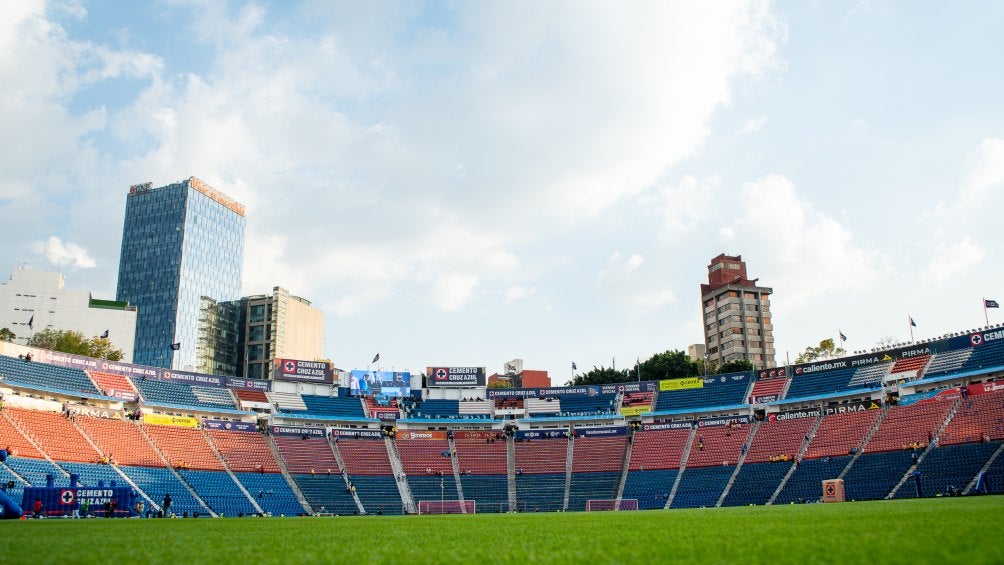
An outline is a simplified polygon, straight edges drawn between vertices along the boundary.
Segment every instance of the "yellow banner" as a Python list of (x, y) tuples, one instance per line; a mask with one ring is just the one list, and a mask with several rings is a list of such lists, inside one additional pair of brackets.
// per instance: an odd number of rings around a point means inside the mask
[(647, 405), (639, 406), (621, 407), (621, 414), (624, 416), (638, 416), (647, 413), (651, 411), (651, 406)]
[(195, 417), (173, 416), (154, 414), (144, 414), (143, 419), (146, 424), (194, 428), (198, 426), (198, 421)]
[(702, 377), (694, 377), (692, 378), (688, 378), (664, 380), (659, 381), (659, 390), (664, 391), (681, 390), (686, 389), (703, 388), (704, 381)]

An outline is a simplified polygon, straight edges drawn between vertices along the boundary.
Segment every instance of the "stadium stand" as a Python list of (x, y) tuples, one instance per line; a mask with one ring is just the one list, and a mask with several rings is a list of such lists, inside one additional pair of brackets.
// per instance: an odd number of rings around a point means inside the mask
[[(465, 499), (475, 501), (477, 513), (508, 511), (508, 495), (506, 442), (502, 435), (490, 433), (475, 434), (475, 437), (458, 437), (454, 440), (461, 477), (461, 483)], [(482, 439), (481, 435), (489, 436)]]
[(550, 438), (527, 441), (519, 441), (515, 443), (515, 463), (517, 504), (520, 511), (557, 511), (563, 509), (566, 478), (568, 438)]
[(53, 412), (46, 412), (6, 407), (5, 411), (20, 427), (30, 437), (53, 459), (62, 461), (81, 462), (97, 462), (101, 455), (82, 435), (67, 416)]
[(844, 477), (844, 487), (847, 500), (863, 500), (882, 499), (892, 490), (912, 464), (913, 451), (900, 450), (877, 453), (866, 453), (862, 455), (854, 462), (849, 471)]
[(853, 449), (859, 449), (865, 436), (872, 428), (877, 420), (882, 414), (882, 410), (870, 410), (839, 413), (828, 415), (824, 417), (818, 429), (813, 437), (803, 459), (812, 459), (824, 457), (833, 457), (846, 455)]
[(143, 428), (155, 447), (161, 451), (171, 466), (178, 469), (223, 470), (223, 466), (205, 437), (199, 429), (193, 428), (155, 425), (143, 424)]
[(157, 380), (140, 378), (133, 381), (146, 403), (173, 406), (186, 406), (212, 410), (223, 408), (237, 409), (232, 400), (224, 401), (222, 394), (229, 396), (225, 389), (214, 389), (222, 392), (210, 393), (206, 391), (211, 387), (193, 386), (183, 382)]
[(808, 374), (795, 374), (792, 378), (786, 398), (791, 399), (818, 396), (847, 390), (856, 370), (852, 368), (847, 368)]
[(306, 412), (308, 408), (300, 394), (293, 392), (286, 392), (272, 391), (267, 393), (269, 400), (277, 406), (280, 412)]
[(261, 434), (254, 432), (250, 432), (223, 430), (206, 430), (206, 433), (227, 465), (232, 471), (274, 473), (279, 473), (279, 468), (269, 448)]
[(186, 482), (197, 492), (202, 499), (213, 511), (222, 516), (255, 515), (257, 511), (248, 498), (239, 488), (232, 478), (227, 473), (215, 471), (187, 470), (180, 470), (179, 473)]
[(172, 499), (171, 512), (179, 516), (186, 512), (192, 515), (196, 512), (204, 516), (208, 514), (209, 509), (198, 501), (192, 494), (186, 484), (181, 482), (171, 470), (163, 468), (121, 466), (120, 470), (124, 473), (144, 492), (161, 506), (165, 494), (170, 494)]
[(804, 459), (797, 464), (795, 470), (782, 489), (773, 504), (786, 504), (796, 502), (814, 502), (822, 498), (822, 480), (836, 479), (851, 460), (851, 456), (844, 455), (837, 457), (828, 456), (816, 459)]
[(114, 396), (116, 392), (127, 392), (138, 393), (130, 380), (125, 376), (116, 374), (97, 371), (87, 371), (87, 373), (102, 393), (110, 396)]
[(963, 399), (957, 412), (941, 437), (940, 444), (944, 445), (984, 441), (984, 437), (989, 440), (1004, 440), (1004, 391), (999, 391), (986, 394), (968, 396)]
[(0, 412), (0, 443), (9, 455), (14, 455), (41, 459), (43, 456), (36, 448), (31, 441), (18, 430), (13, 422), (9, 419), (9, 413), (6, 409)]
[(924, 371), (932, 357), (931, 355), (919, 355), (921, 356), (899, 359), (896, 361), (891, 369), (888, 379), (893, 381), (906, 380), (911, 380), (920, 377)]
[(730, 425), (708, 426), (699, 426), (692, 442), (690, 453), (687, 463), (688, 470), (695, 467), (735, 465), (741, 454), (741, 448), (746, 441), (752, 428), (751, 424), (739, 423), (734, 423)]
[[(422, 501), (459, 500), (452, 462), (453, 453), (444, 432), (400, 432), (395, 442), (405, 474), (416, 504)], [(439, 434), (435, 437), (426, 437), (435, 434)]]
[(591, 499), (614, 499), (616, 496), (627, 447), (628, 435), (623, 435), (597, 437), (583, 436), (573, 438), (573, 456), (572, 473), (570, 485), (568, 510), (585, 510), (586, 502)]
[(562, 415), (570, 416), (574, 415), (578, 416), (585, 415), (608, 414), (613, 413), (616, 409), (616, 394), (597, 394), (593, 396), (566, 396), (559, 399), (559, 410)]
[(232, 389), (233, 393), (239, 401), (262, 403), (269, 403), (269, 400), (265, 392), (256, 390), (249, 390), (236, 388), (238, 389)]
[(886, 416), (864, 449), (866, 453), (874, 453), (884, 451), (909, 449), (911, 445), (918, 445), (922, 448), (927, 446), (938, 432), (955, 403), (951, 401), (937, 401), (912, 404), (907, 406), (893, 406), (888, 408)]
[[(1000, 445), (997, 441), (992, 443), (946, 445), (930, 450), (919, 464), (916, 470), (919, 474), (920, 486), (920, 496), (929, 497), (948, 494), (950, 486), (961, 490), (972, 480)], [(909, 498), (918, 496), (916, 479), (911, 477), (896, 493), (896, 498)]]
[(150, 443), (143, 435), (138, 425), (133, 421), (82, 416), (77, 416), (76, 422), (98, 447), (102, 453), (118, 464), (123, 465), (154, 467), (163, 467), (163, 461)]
[(691, 468), (688, 462), (688, 466), (683, 473), (676, 493), (671, 503), (671, 508), (682, 508), (715, 507), (735, 469), (735, 465)]
[(524, 400), (526, 412), (528, 416), (555, 414), (560, 412), (561, 408), (560, 403), (551, 398), (529, 398)]
[(768, 398), (773, 397), (774, 400), (781, 399), (785, 386), (788, 382), (788, 378), (767, 378), (756, 380), (750, 393), (750, 400), (757, 398)]
[(973, 348), (965, 348), (936, 353), (932, 357), (930, 363), (925, 372), (925, 377), (932, 377), (961, 371), (973, 352)]
[(736, 477), (735, 481), (723, 502), (723, 506), (743, 506), (751, 504), (765, 504), (771, 497), (783, 478), (789, 470), (793, 462), (779, 462), (753, 463), (745, 462)]
[(351, 397), (302, 395), (301, 398), (309, 414), (339, 417), (350, 419), (355, 419), (366, 418), (362, 403), (359, 398)]
[[(234, 472), (238, 479), (257, 502), (262, 509), (273, 516), (293, 516), (303, 514), (305, 510), (282, 475), (273, 473), (256, 473)], [(345, 489), (338, 489), (341, 493)]]
[(703, 377), (701, 388), (692, 388), (658, 392), (655, 412), (686, 409), (708, 408), (722, 406), (730, 406), (747, 403), (747, 394), (752, 378), (752, 373), (748, 372)]
[(340, 470), (331, 447), (327, 440), (314, 438), (303, 438), (292, 436), (278, 436), (274, 436), (274, 442), (289, 472), (294, 475), (341, 474)]
[(350, 480), (356, 487), (356, 493), (367, 513), (399, 514), (403, 512), (403, 504), (390, 461), (385, 443), (378, 439), (354, 439), (340, 438), (336, 446), (341, 455)]
[(683, 428), (663, 430), (641, 431), (634, 435), (633, 446), (629, 467), (631, 471), (661, 469), (674, 469), (680, 467), (682, 457), (691, 428)]
[(998, 339), (991, 341), (987, 340), (972, 348), (972, 353), (962, 366), (962, 371), (972, 371), (984, 369), (997, 368), (1004, 366), (1004, 339)]
[(639, 499), (639, 509), (660, 509), (664, 508), (678, 473), (678, 469), (665, 469), (663, 470), (644, 470), (630, 471), (625, 484), (623, 498), (630, 499)]
[(74, 394), (100, 394), (95, 385), (84, 371), (0, 355), (0, 373), (4, 381), (68, 392)]

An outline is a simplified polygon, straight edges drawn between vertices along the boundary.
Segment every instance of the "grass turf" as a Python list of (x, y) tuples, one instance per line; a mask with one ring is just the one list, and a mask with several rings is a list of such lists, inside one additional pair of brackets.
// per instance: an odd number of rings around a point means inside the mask
[(121, 519), (0, 521), (0, 559), (8, 563), (85, 562), (148, 563), (343, 563), (352, 562), (429, 563), (574, 562), (617, 563), (687, 562), (698, 563), (796, 563), (895, 562), (1004, 563), (1004, 538), (1001, 534), (1004, 496), (979, 497), (661, 511), (443, 516), (390, 516), (311, 518), (160, 520)]

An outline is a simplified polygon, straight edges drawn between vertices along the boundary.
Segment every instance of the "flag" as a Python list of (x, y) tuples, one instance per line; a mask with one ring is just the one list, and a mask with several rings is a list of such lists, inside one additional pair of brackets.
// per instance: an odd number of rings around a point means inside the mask
[(573, 361), (571, 365), (571, 366), (573, 370), (577, 370), (577, 366), (575, 362)]
[(33, 329), (34, 315), (32, 315), (27, 325), (31, 329)]
[(842, 333), (842, 331), (838, 330), (838, 332), (841, 342), (846, 342), (847, 338), (845, 334)]
[(984, 307), (987, 308), (1000, 308), (1000, 307), (999, 303), (995, 300), (989, 299), (984, 299)]
[(380, 353), (378, 352), (374, 357), (372, 361), (372, 363), (376, 363), (379, 361), (380, 357)]
[(181, 342), (175, 342), (177, 343), (173, 343), (170, 347), (172, 350), (177, 351), (181, 349)]
[(910, 326), (915, 327), (917, 327), (917, 325), (912, 316), (909, 316), (909, 320)]
[(109, 336), (109, 330), (106, 329), (101, 335), (100, 338), (105, 339), (107, 339)]

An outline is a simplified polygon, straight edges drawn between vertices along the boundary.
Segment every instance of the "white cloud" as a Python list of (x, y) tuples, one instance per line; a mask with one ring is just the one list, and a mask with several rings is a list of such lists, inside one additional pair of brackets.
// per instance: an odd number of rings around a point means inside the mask
[(64, 244), (58, 237), (53, 236), (44, 242), (36, 242), (35, 249), (37, 253), (45, 257), (48, 262), (56, 266), (66, 266), (87, 269), (96, 267), (96, 262), (86, 249), (76, 244), (68, 242)]
[(979, 206), (983, 200), (994, 192), (1004, 188), (1004, 139), (994, 137), (985, 140), (966, 158), (966, 166), (967, 170), (959, 193), (960, 205), (968, 207)]
[(746, 121), (740, 129), (739, 134), (749, 134), (760, 130), (768, 121), (768, 117), (764, 114), (760, 114)]
[(607, 265), (598, 275), (597, 284), (600, 291), (611, 301), (635, 313), (645, 314), (676, 301), (676, 297), (670, 286), (663, 284), (652, 270), (642, 268), (645, 258), (635, 253), (625, 260), (620, 253), (615, 253), (610, 258)]
[(922, 279), (925, 284), (932, 285), (940, 284), (954, 280), (969, 273), (973, 267), (980, 263), (985, 254), (984, 250), (967, 236), (960, 241), (950, 246), (940, 244), (923, 274)]
[(686, 175), (675, 184), (666, 185), (658, 189), (654, 198), (645, 197), (641, 199), (642, 205), (652, 205), (662, 215), (663, 230), (667, 237), (673, 238), (682, 233), (695, 230), (701, 221), (706, 220), (713, 209), (712, 203), (715, 194), (720, 188), (720, 179), (714, 176), (700, 181), (692, 175)]
[(814, 299), (838, 292), (859, 291), (866, 288), (887, 270), (884, 259), (876, 249), (855, 245), (851, 229), (824, 213), (815, 211), (812, 205), (800, 195), (791, 181), (780, 175), (770, 175), (742, 187), (740, 194), (742, 215), (732, 228), (745, 249), (756, 249), (760, 257), (756, 263), (758, 272), (768, 272), (781, 300), (793, 306), (808, 304)]
[(432, 289), (435, 303), (441, 308), (448, 311), (453, 311), (459, 309), (471, 294), (478, 282), (478, 277), (463, 273), (447, 273), (436, 278)]

